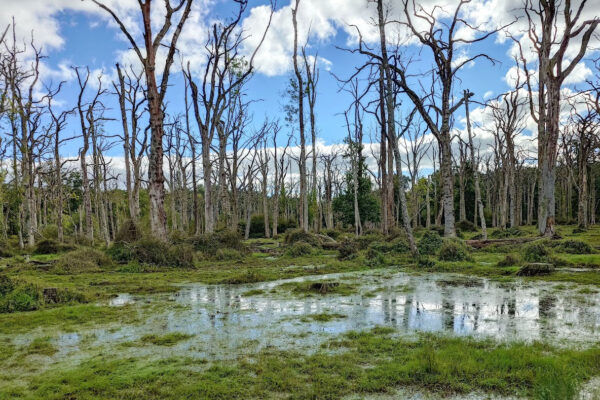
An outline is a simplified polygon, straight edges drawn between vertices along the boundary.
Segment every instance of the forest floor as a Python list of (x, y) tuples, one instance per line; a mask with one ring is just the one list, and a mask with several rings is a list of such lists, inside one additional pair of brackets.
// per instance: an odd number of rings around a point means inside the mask
[[(531, 243), (499, 243), (470, 251), (466, 261), (415, 260), (408, 253), (386, 254), (374, 262), (365, 249), (349, 260), (338, 260), (338, 250), (319, 250), (303, 256), (290, 256), (281, 240), (253, 239), (245, 242), (252, 252), (234, 259), (196, 261), (194, 268), (139, 267), (136, 263), (97, 265), (92, 270), (64, 272), (53, 267), (63, 254), (17, 255), (0, 259), (0, 274), (22, 285), (56, 289), (67, 301), (33, 310), (0, 314), (0, 399), (179, 399), (184, 398), (231, 399), (262, 398), (321, 399), (453, 398), (460, 399), (511, 398), (559, 399), (600, 399), (600, 226), (578, 233), (572, 225), (558, 228), (563, 240), (544, 244), (550, 250), (546, 257), (557, 267), (548, 274), (520, 277), (521, 266), (503, 260), (526, 253)], [(591, 245), (591, 251), (580, 251), (565, 244), (573, 239)], [(536, 239), (534, 228), (523, 228), (519, 239)], [(465, 240), (477, 235), (465, 232)]]

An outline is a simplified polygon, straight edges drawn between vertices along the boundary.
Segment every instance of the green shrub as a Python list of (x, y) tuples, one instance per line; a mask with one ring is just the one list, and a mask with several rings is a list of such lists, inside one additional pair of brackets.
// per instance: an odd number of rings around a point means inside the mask
[(51, 239), (43, 239), (37, 243), (34, 250), (34, 254), (53, 254), (71, 250), (73, 250), (73, 246), (61, 243), (55, 240)]
[(131, 248), (131, 255), (132, 259), (141, 263), (162, 266), (166, 266), (170, 255), (170, 246), (167, 242), (150, 237), (146, 237), (135, 242)]
[(123, 241), (119, 241), (113, 243), (106, 251), (107, 255), (111, 257), (115, 262), (122, 263), (126, 263), (133, 260), (132, 251), (133, 244), (128, 243)]
[(338, 249), (338, 259), (343, 260), (348, 260), (357, 256), (358, 250), (353, 240), (349, 239), (345, 239), (340, 242)]
[(1, 273), (0, 278), (0, 296), (4, 296), (14, 290), (15, 286), (14, 282), (7, 276)]
[(367, 264), (372, 267), (374, 267), (381, 266), (385, 264), (385, 259), (384, 254), (379, 251), (374, 249), (373, 247), (369, 247), (366, 252), (365, 255), (366, 260), (367, 258)]
[(402, 238), (398, 238), (391, 241), (383, 242), (378, 241), (371, 243), (369, 247), (382, 253), (406, 253), (410, 251), (409, 246), (407, 242)]
[(194, 236), (186, 240), (187, 243), (192, 245), (197, 250), (209, 257), (214, 257), (218, 249), (225, 248), (237, 250), (241, 253), (247, 253), (248, 249), (242, 241), (241, 235), (237, 232), (229, 230), (225, 230), (214, 233)]
[(539, 242), (535, 242), (527, 246), (523, 249), (523, 257), (525, 261), (532, 263), (539, 262), (543, 262), (547, 261), (550, 255), (550, 251), (544, 244)]
[(188, 244), (178, 244), (169, 247), (167, 255), (167, 266), (185, 268), (193, 268), (195, 264), (195, 251), (194, 247)]
[(439, 251), (439, 259), (443, 261), (464, 261), (470, 259), (469, 253), (465, 244), (461, 240), (455, 239), (444, 239), (441, 247)]
[(457, 223), (456, 228), (463, 232), (476, 232), (478, 229), (476, 225), (472, 222), (467, 220), (462, 220)]
[(244, 257), (243, 256), (239, 251), (234, 249), (222, 248), (223, 249), (218, 249), (215, 255), (215, 259), (221, 261), (236, 260), (240, 260)]
[(594, 252), (593, 247), (588, 243), (582, 241), (576, 240), (565, 240), (560, 243), (559, 247), (560, 251), (567, 253), (574, 254), (590, 254)]
[(435, 265), (435, 261), (431, 258), (425, 255), (421, 255), (417, 260), (417, 266), (424, 268), (433, 268)]
[(497, 263), (497, 267), (502, 267), (517, 266), (521, 264), (521, 258), (516, 254), (512, 254), (510, 253), (505, 255), (504, 259), (503, 259)]
[(384, 241), (385, 237), (380, 233), (379, 232), (375, 233), (371, 232), (371, 233), (364, 234), (358, 237), (354, 238), (354, 241), (358, 249), (359, 250), (363, 250), (367, 248), (372, 243), (378, 241)]
[(112, 260), (104, 253), (98, 250), (89, 247), (85, 247), (63, 254), (57, 261), (54, 268), (54, 272), (71, 274), (72, 273), (79, 273), (98, 272), (107, 267), (112, 266)]
[(339, 237), (341, 233), (340, 231), (333, 229), (325, 229), (321, 231), (321, 233), (335, 240), (337, 240)]
[(320, 239), (315, 235), (309, 232), (306, 232), (301, 229), (292, 229), (286, 231), (284, 239), (285, 244), (289, 246), (297, 242), (304, 242), (309, 244), (313, 247), (320, 247), (321, 243)]
[(123, 223), (119, 228), (115, 235), (115, 242), (132, 243), (142, 238), (142, 233), (136, 223), (130, 219), (126, 219)]
[(436, 232), (439, 236), (443, 236), (445, 231), (445, 227), (440, 225), (432, 225), (431, 227), (430, 225), (429, 231), (431, 231)]
[(293, 257), (297, 257), (309, 255), (313, 253), (313, 247), (308, 242), (299, 241), (289, 246), (286, 250), (286, 255)]
[(42, 304), (42, 297), (38, 288), (31, 284), (21, 284), (4, 296), (0, 298), (0, 313), (7, 313), (37, 310)]
[(50, 225), (45, 225), (41, 230), (41, 235), (46, 239), (57, 239), (58, 237), (58, 226), (55, 224), (48, 224)]
[(443, 241), (439, 234), (435, 231), (426, 231), (423, 236), (420, 240), (418, 244), (418, 249), (420, 254), (427, 255), (435, 255), (438, 251), (442, 245)]

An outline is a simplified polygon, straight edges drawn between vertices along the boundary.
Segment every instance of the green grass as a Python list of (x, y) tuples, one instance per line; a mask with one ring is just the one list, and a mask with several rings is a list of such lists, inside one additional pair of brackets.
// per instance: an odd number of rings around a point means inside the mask
[(333, 320), (346, 318), (347, 316), (343, 314), (337, 313), (318, 313), (316, 314), (311, 314), (302, 318), (301, 321), (304, 322), (316, 321), (317, 322), (329, 322)]
[(51, 337), (41, 337), (39, 338), (35, 338), (26, 349), (25, 351), (27, 355), (32, 354), (37, 354), (51, 356), (55, 354), (58, 351), (55, 346), (50, 343)]
[(307, 281), (305, 282), (288, 282), (280, 285), (276, 288), (286, 291), (289, 291), (295, 294), (304, 295), (304, 296), (333, 294), (344, 295), (350, 295), (358, 292), (358, 288), (355, 285), (347, 283), (334, 281)]
[(154, 345), (161, 346), (171, 346), (176, 344), (181, 341), (186, 340), (194, 336), (177, 332), (172, 332), (174, 333), (169, 333), (161, 336), (153, 334), (143, 336), (140, 340), (141, 343), (150, 343)]
[(482, 341), (466, 338), (455, 338), (423, 334), (414, 339), (398, 338), (394, 331), (387, 328), (360, 333), (352, 332), (339, 339), (325, 343), (319, 351), (309, 355), (291, 351), (264, 351), (254, 356), (236, 361), (208, 363), (203, 360), (187, 358), (171, 358), (159, 360), (143, 360), (135, 358), (113, 358), (107, 355), (96, 357), (77, 366), (64, 369), (55, 368), (35, 377), (26, 385), (16, 382), (8, 382), (0, 387), (0, 398), (57, 399), (71, 398), (84, 399), (133, 399), (137, 398), (164, 399), (198, 398), (203, 399), (336, 399), (352, 394), (384, 393), (399, 387), (408, 387), (435, 392), (442, 396), (479, 391), (501, 395), (527, 396), (536, 399), (574, 399), (580, 384), (600, 371), (600, 348), (581, 350), (565, 350), (538, 343), (530, 344), (516, 343), (502, 344), (489, 340)]

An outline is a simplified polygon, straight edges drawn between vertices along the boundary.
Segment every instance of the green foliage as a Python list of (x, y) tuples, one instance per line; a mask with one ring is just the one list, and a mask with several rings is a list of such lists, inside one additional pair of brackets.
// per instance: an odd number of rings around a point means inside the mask
[(369, 247), (366, 252), (365, 256), (367, 260), (367, 264), (372, 267), (376, 267), (384, 265), (386, 261), (385, 262), (385, 257), (383, 253), (377, 250), (372, 247)]
[(535, 242), (528, 245), (523, 249), (523, 257), (525, 261), (530, 262), (546, 262), (550, 256), (550, 252), (548, 248), (544, 244), (540, 242)]
[(7, 313), (37, 310), (42, 304), (42, 297), (38, 288), (31, 284), (24, 283), (16, 286), (13, 290), (0, 298), (0, 313)]
[(41, 230), (41, 235), (46, 239), (57, 239), (58, 237), (58, 226), (55, 224), (48, 224), (50, 225), (45, 225)]
[(515, 266), (520, 265), (522, 261), (521, 260), (520, 256), (516, 254), (509, 253), (500, 261), (497, 264), (498, 267), (504, 267)]
[(115, 261), (124, 262), (129, 262), (134, 261), (143, 264), (161, 267), (172, 267), (191, 268), (194, 266), (195, 254), (195, 249), (191, 244), (187, 243), (172, 245), (167, 242), (150, 237), (145, 237), (131, 244), (120, 242), (113, 245), (108, 251), (110, 255)]
[(313, 247), (309, 243), (302, 241), (298, 241), (287, 247), (286, 251), (286, 255), (292, 257), (298, 257), (310, 255), (313, 251)]
[[(376, 223), (380, 221), (380, 208), (377, 196), (372, 190), (372, 183), (367, 171), (366, 160), (358, 143), (346, 140), (348, 151), (344, 154), (344, 158), (349, 159), (357, 159), (360, 152), (360, 158), (356, 164), (358, 180), (358, 187), (357, 194), (358, 206), (361, 222), (363, 226), (369, 222)], [(351, 170), (345, 175), (345, 190), (337, 197), (333, 198), (333, 209), (337, 219), (342, 221), (346, 225), (354, 226), (355, 222), (354, 209), (354, 186), (353, 171)]]
[(358, 250), (354, 240), (347, 238), (340, 242), (338, 249), (338, 260), (349, 260), (356, 257)]
[(388, 241), (376, 241), (371, 243), (370, 247), (380, 252), (385, 253), (394, 253), (401, 254), (409, 252), (409, 246), (405, 239), (401, 237)]
[(128, 218), (119, 228), (115, 235), (115, 242), (133, 243), (134, 242), (141, 239), (142, 233), (140, 229), (134, 221)]
[(418, 259), (417, 260), (417, 266), (421, 268), (433, 268), (435, 265), (435, 260), (426, 255), (420, 255)]
[(4, 274), (0, 274), (0, 296), (4, 296), (13, 291), (15, 287), (15, 283), (7, 276)]
[(369, 233), (356, 237), (353, 239), (355, 244), (356, 245), (358, 250), (363, 250), (369, 247), (370, 244), (377, 241), (381, 241), (385, 239), (383, 235), (380, 233)]
[(469, 260), (470, 258), (468, 250), (465, 244), (459, 239), (444, 239), (441, 247), (439, 251), (439, 259), (443, 261), (462, 261)]
[(169, 333), (165, 335), (160, 336), (155, 334), (145, 335), (140, 339), (141, 343), (150, 343), (154, 345), (163, 346), (172, 346), (176, 344), (181, 341), (186, 340), (194, 336), (177, 332), (172, 332), (174, 333)]
[(71, 274), (95, 272), (99, 272), (112, 265), (112, 260), (104, 252), (88, 247), (83, 247), (76, 250), (61, 255), (57, 261), (52, 272), (64, 274)]
[(214, 257), (218, 249), (227, 248), (237, 250), (241, 253), (246, 253), (249, 251), (242, 241), (241, 235), (237, 232), (229, 230), (224, 230), (209, 234), (199, 235), (192, 237), (187, 240), (187, 243), (192, 245), (196, 250), (201, 252), (208, 257)]
[(66, 251), (72, 250), (73, 246), (67, 244), (61, 243), (53, 239), (43, 239), (37, 243), (35, 248), (33, 252), (35, 254), (53, 254)]
[(588, 243), (578, 240), (563, 240), (558, 247), (560, 251), (565, 253), (576, 254), (590, 254), (594, 252), (593, 247)]
[(217, 260), (222, 261), (237, 261), (242, 260), (243, 256), (238, 250), (234, 249), (225, 248), (221, 248), (217, 250), (217, 251), (214, 258)]
[(286, 231), (284, 238), (284, 243), (289, 246), (295, 243), (299, 242), (303, 242), (307, 243), (313, 247), (320, 247), (321, 243), (320, 239), (312, 233), (303, 231), (302, 229), (294, 229)]
[(466, 220), (461, 220), (463, 221), (460, 221), (456, 224), (456, 228), (463, 232), (475, 232), (478, 230), (477, 226), (470, 221)]
[(429, 230), (424, 233), (423, 237), (419, 240), (418, 245), (418, 249), (420, 254), (427, 255), (435, 255), (438, 251), (442, 245), (443, 241), (440, 235), (435, 231)]
[(341, 234), (341, 232), (335, 229), (325, 229), (321, 231), (321, 233), (335, 240), (337, 240)]

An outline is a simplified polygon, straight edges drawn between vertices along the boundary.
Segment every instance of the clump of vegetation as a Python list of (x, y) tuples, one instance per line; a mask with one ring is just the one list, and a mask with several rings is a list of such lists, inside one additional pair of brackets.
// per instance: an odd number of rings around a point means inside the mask
[(303, 322), (307, 322), (311, 320), (313, 321), (322, 322), (329, 322), (333, 320), (346, 318), (346, 315), (338, 313), (320, 313), (316, 314), (311, 314), (307, 316), (302, 319)]
[(349, 260), (356, 257), (358, 253), (358, 250), (353, 240), (349, 239), (343, 239), (338, 247), (338, 260)]
[(55, 346), (50, 343), (50, 337), (38, 337), (33, 340), (26, 349), (26, 354), (39, 354), (48, 356), (52, 356), (58, 351)]
[(115, 261), (123, 263), (132, 262), (160, 267), (173, 267), (190, 268), (194, 267), (195, 257), (195, 250), (193, 246), (185, 243), (173, 245), (167, 242), (150, 237), (146, 237), (133, 243), (119, 242), (110, 247), (107, 252)]
[(73, 246), (67, 244), (61, 243), (55, 240), (51, 239), (43, 239), (37, 243), (34, 250), (34, 254), (53, 254), (66, 251), (72, 250)]
[(463, 221), (459, 221), (456, 225), (456, 228), (463, 232), (476, 232), (478, 229), (476, 225), (472, 222), (467, 220), (461, 220)]
[(369, 247), (375, 250), (385, 254), (390, 253), (396, 253), (400, 254), (409, 252), (409, 246), (406, 240), (402, 237), (398, 237), (390, 241), (385, 241), (379, 242), (381, 241), (372, 242)]
[(56, 273), (71, 274), (80, 273), (99, 272), (108, 267), (112, 266), (112, 260), (104, 253), (95, 249), (87, 247), (83, 247), (76, 250), (62, 254), (57, 261), (52, 271)]
[(187, 243), (193, 246), (195, 250), (200, 251), (206, 258), (215, 257), (218, 249), (224, 249), (224, 248), (236, 250), (241, 254), (245, 254), (249, 251), (245, 244), (242, 241), (242, 237), (238, 232), (229, 230), (220, 231), (208, 234), (194, 236), (186, 240)]
[(366, 252), (365, 255), (367, 262), (371, 267), (375, 267), (380, 266), (385, 264), (385, 258), (383, 253), (379, 251), (372, 247), (369, 247)]
[(418, 259), (417, 260), (417, 266), (423, 268), (433, 268), (435, 265), (435, 260), (434, 260), (426, 255), (420, 255)]
[(132, 243), (141, 239), (142, 237), (142, 232), (134, 221), (130, 219), (126, 219), (128, 220), (124, 221), (117, 231), (115, 235), (115, 242)]
[(443, 243), (441, 236), (435, 231), (430, 231), (425, 232), (423, 236), (418, 243), (418, 249), (420, 254), (427, 255), (435, 255), (441, 247)]
[(285, 251), (287, 256), (293, 257), (297, 257), (306, 256), (312, 254), (313, 248), (308, 242), (299, 241), (290, 245)]
[(305, 231), (301, 229), (290, 229), (285, 232), (284, 241), (286, 245), (290, 246), (298, 242), (303, 242), (307, 243), (313, 247), (321, 247), (321, 242), (317, 235)]
[(492, 232), (490, 236), (493, 238), (497, 238), (498, 239), (503, 238), (518, 237), (523, 235), (524, 233), (522, 230), (517, 227), (510, 227), (512, 228), (503, 229), (499, 229)]
[(358, 237), (354, 238), (354, 242), (358, 250), (365, 250), (370, 245), (375, 242), (380, 242), (386, 239), (381, 233), (367, 233), (369, 234), (364, 234)]
[(348, 295), (356, 292), (356, 286), (346, 283), (342, 283), (337, 281), (325, 280), (326, 281), (306, 282), (291, 282), (280, 285), (281, 288), (288, 289), (295, 293), (304, 294), (309, 294), (313, 293), (322, 294), (331, 294)]
[(214, 258), (217, 260), (222, 261), (237, 261), (242, 260), (243, 256), (238, 250), (234, 249), (225, 248), (221, 248), (216, 251)]
[(160, 335), (151, 334), (143, 336), (140, 340), (143, 343), (149, 343), (160, 346), (172, 346), (176, 344), (181, 341), (186, 340), (194, 336), (177, 332), (173, 332), (175, 333), (170, 333), (165, 335), (159, 336)]
[(563, 240), (558, 247), (559, 251), (566, 253), (575, 254), (590, 254), (594, 252), (593, 247), (588, 243), (578, 240)]
[(540, 242), (536, 242), (526, 246), (523, 250), (523, 256), (524, 260), (531, 263), (542, 262), (546, 262), (550, 256), (550, 252), (548, 248), (544, 244)]
[(11, 292), (13, 290), (14, 290), (15, 286), (14, 282), (7, 276), (5, 274), (1, 274), (0, 277), (0, 296), (4, 296)]
[(37, 310), (43, 303), (42, 296), (39, 289), (35, 285), (27, 283), (23, 283), (21, 284), (14, 284), (13, 288), (11, 291), (0, 297), (0, 313), (7, 313)]
[(462, 261), (469, 260), (470, 258), (469, 252), (465, 244), (461, 240), (457, 239), (444, 239), (441, 247), (439, 251), (439, 259), (443, 261)]
[(516, 266), (521, 264), (521, 258), (517, 254), (509, 253), (510, 254), (506, 254), (504, 258), (497, 263), (498, 268), (499, 267), (503, 267)]
[(520, 268), (520, 269), (517, 273), (518, 276), (531, 276), (546, 275), (552, 273), (554, 270), (554, 265), (547, 263), (529, 263)]
[(325, 229), (321, 231), (321, 233), (335, 240), (336, 240), (340, 237), (341, 233), (341, 232), (335, 229)]

